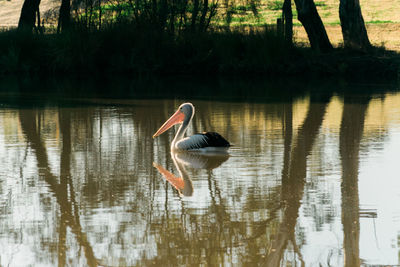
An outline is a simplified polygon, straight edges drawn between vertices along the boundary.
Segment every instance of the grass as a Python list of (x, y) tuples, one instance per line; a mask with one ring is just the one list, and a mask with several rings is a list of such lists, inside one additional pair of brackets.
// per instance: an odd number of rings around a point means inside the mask
[[(393, 0), (383, 0), (379, 1), (369, 0), (361, 0), (362, 14), (366, 23), (373, 23), (376, 21), (380, 21), (383, 23), (400, 23), (400, 17), (397, 12), (400, 8), (400, 2)], [(283, 0), (265, 0), (267, 1), (262, 1), (258, 11), (260, 20), (267, 24), (271, 24), (275, 23), (277, 18), (281, 16), (281, 9), (283, 4)], [(331, 24), (339, 21), (339, 1), (335, 0), (326, 0), (322, 1), (315, 1), (315, 4), (324, 24)], [(250, 25), (252, 25), (252, 21), (244, 20), (243, 23)], [(241, 2), (238, 0), (233, 1), (234, 5), (240, 5)], [(292, 0), (292, 10), (296, 13), (296, 8)], [(296, 22), (297, 14), (294, 14), (295, 23)], [(239, 16), (244, 14), (235, 14)], [(251, 10), (247, 9), (247, 13)], [(232, 24), (232, 26), (236, 26), (236, 24)]]
[[(384, 43), (386, 48), (393, 50), (400, 51), (400, 36), (399, 32), (400, 26), (400, 17), (398, 13), (400, 9), (400, 1), (390, 0), (383, 0), (379, 1), (371, 0), (360, 0), (363, 17), (366, 24), (370, 40), (375, 46), (380, 46)], [(339, 1), (335, 0), (326, 0), (322, 1), (315, 1), (317, 9), (326, 28), (331, 41), (336, 46), (340, 46), (343, 41), (340, 25), (339, 14)], [(263, 24), (275, 24), (277, 18), (281, 17), (281, 9), (283, 1), (275, 0), (265, 0), (259, 8), (257, 20), (246, 18), (244, 14), (234, 14), (230, 25), (234, 27), (242, 25), (253, 26), (259, 26)], [(297, 12), (294, 4), (292, 0), (292, 7), (295, 29), (294, 28), (296, 41), (308, 45), (308, 40), (305, 31), (301, 24), (297, 19)], [(245, 19), (239, 20), (234, 19), (235, 16), (245, 17)]]
[(366, 24), (386, 24), (393, 23), (393, 21), (385, 20), (374, 20), (366, 22)]
[(271, 1), (268, 1), (265, 6), (266, 9), (273, 11), (277, 11), (281, 12), (282, 7), (283, 5), (283, 1), (275, 0)]
[(327, 4), (325, 2), (321, 1), (315, 1), (315, 5), (318, 7), (327, 7)]
[[(381, 21), (391, 21), (394, 23), (400, 23), (400, 18), (398, 10), (400, 10), (400, 1), (394, 0), (382, 0), (378, 1), (374, 0), (360, 0), (360, 2), (364, 19), (367, 22), (376, 20)], [(12, 23), (17, 24), (23, 0), (13, 0), (11, 1), (0, 1), (0, 13), (1, 23)], [(284, 0), (263, 0), (261, 4), (259, 11), (261, 18), (267, 25), (275, 22), (277, 17), (280, 16), (280, 7)], [(323, 10), (330, 12), (330, 15), (321, 17), (325, 24), (333, 20), (338, 20), (339, 16), (338, 12), (339, 6), (339, 0), (316, 0), (315, 3), (319, 12)], [(58, 6), (59, 4), (51, 0), (41, 0), (41, 12), (45, 12), (47, 10)], [(229, 2), (237, 6), (247, 6), (250, 1), (242, 0), (233, 0)], [(113, 1), (112, 3), (122, 4), (122, 1)], [(293, 5), (293, 11), (295, 8), (294, 3)], [(222, 4), (223, 0), (218, 2)], [(251, 11), (248, 8), (247, 11)]]

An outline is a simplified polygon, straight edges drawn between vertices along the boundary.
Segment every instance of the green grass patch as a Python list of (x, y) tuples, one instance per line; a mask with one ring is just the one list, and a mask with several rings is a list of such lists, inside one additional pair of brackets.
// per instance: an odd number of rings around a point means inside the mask
[(268, 1), (266, 4), (266, 8), (270, 10), (276, 11), (281, 10), (283, 5), (283, 1), (278, 0), (274, 0), (272, 1)]
[(380, 24), (393, 23), (393, 21), (387, 20), (373, 20), (371, 21), (367, 21), (366, 24)]
[(323, 1), (315, 1), (315, 5), (318, 7), (323, 7), (327, 6), (325, 2)]

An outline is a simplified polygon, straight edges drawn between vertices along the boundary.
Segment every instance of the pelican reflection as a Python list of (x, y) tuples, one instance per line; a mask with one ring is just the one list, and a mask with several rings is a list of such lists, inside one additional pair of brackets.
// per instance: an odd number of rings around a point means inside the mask
[(157, 163), (153, 162), (153, 165), (168, 182), (178, 191), (179, 195), (188, 196), (192, 196), (193, 192), (193, 185), (191, 180), (185, 168), (186, 167), (197, 169), (204, 169), (211, 170), (218, 167), (229, 158), (229, 154), (225, 153), (207, 155), (209, 154), (202, 154), (190, 152), (181, 152), (179, 153), (171, 152), (172, 159), (175, 166), (178, 171), (179, 175), (177, 176), (167, 170)]

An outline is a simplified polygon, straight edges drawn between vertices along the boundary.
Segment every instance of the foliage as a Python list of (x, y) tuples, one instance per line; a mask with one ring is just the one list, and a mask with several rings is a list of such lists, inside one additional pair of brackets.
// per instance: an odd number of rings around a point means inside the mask
[[(252, 25), (260, 25), (260, 9), (262, 5), (260, 0), (72, 0), (71, 11), (74, 24), (82, 30), (94, 31), (106, 27), (113, 26), (123, 23), (128, 23), (137, 27), (147, 26), (157, 27), (161, 30), (174, 34), (185, 31), (200, 32), (205, 31), (213, 26), (230, 25), (231, 21), (246, 22), (252, 21)], [(58, 9), (53, 9), (46, 12), (44, 19), (47, 24), (56, 25), (58, 22)]]
[(286, 45), (282, 37), (277, 34), (275, 29), (253, 30), (243, 33), (244, 28), (233, 32), (227, 28), (223, 28), (201, 33), (183, 32), (178, 36), (159, 31), (159, 27), (136, 28), (129, 24), (122, 25), (109, 26), (100, 31), (89, 34), (85, 31), (73, 31), (63, 34), (26, 35), (16, 32), (0, 33), (0, 73), (17, 72), (60, 73), (68, 72), (73, 73), (81, 72), (88, 73), (114, 72), (125, 73), (218, 73), (255, 72), (264, 73), (279, 68), (290, 56), (295, 50)]
[(218, 6), (218, 0), (74, 0), (72, 3), (73, 17), (76, 27), (91, 31), (100, 29), (104, 27), (113, 27), (120, 24), (129, 24), (137, 28), (150, 27), (173, 34), (188, 30), (200, 32), (207, 30), (212, 20), (216, 14), (216, 10)]

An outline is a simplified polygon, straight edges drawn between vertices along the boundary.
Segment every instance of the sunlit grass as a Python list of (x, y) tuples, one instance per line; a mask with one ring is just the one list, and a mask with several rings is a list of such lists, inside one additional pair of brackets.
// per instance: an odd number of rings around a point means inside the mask
[[(400, 23), (400, 17), (398, 14), (397, 10), (400, 10), (400, 2), (391, 0), (374, 1), (372, 0), (362, 0), (361, 3), (362, 12), (365, 23), (371, 24), (388, 23)], [(276, 22), (276, 19), (281, 17), (283, 0), (269, 0), (258, 6), (259, 20), (267, 24), (271, 24)], [(324, 24), (335, 25), (339, 22), (339, 1), (331, 0), (324, 1), (315, 1), (315, 4)], [(296, 8), (292, 0), (292, 7), (294, 22), (298, 24)], [(242, 19), (241, 22), (247, 25), (257, 24), (254, 20), (248, 19)], [(237, 13), (232, 16), (243, 16), (243, 13), (239, 14)], [(239, 4), (239, 1), (233, 1), (234, 5)], [(249, 13), (249, 10), (245, 11)]]
[(393, 21), (385, 20), (374, 20), (366, 22), (366, 24), (382, 24), (393, 23)]

